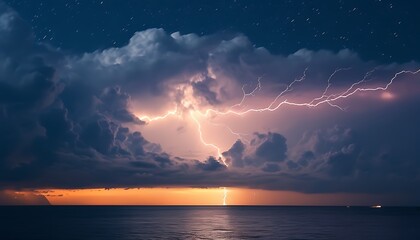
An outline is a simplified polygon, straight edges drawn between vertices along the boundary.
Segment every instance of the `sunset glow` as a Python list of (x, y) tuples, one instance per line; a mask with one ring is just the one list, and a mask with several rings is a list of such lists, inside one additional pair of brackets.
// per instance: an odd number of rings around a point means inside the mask
[[(224, 205), (224, 188), (211, 188), (207, 189), (185, 188), (135, 188), (131, 189), (90, 189), (68, 190), (64, 189), (46, 190), (37, 190), (36, 193), (44, 195), (52, 205), (212, 205), (216, 206)], [(325, 206), (336, 205), (356, 205), (369, 206), (375, 203), (380, 197), (368, 194), (306, 194), (287, 191), (274, 191), (251, 189), (229, 188), (226, 200), (226, 205), (284, 205), (288, 206), (305, 205)], [(391, 199), (388, 203), (392, 203)]]

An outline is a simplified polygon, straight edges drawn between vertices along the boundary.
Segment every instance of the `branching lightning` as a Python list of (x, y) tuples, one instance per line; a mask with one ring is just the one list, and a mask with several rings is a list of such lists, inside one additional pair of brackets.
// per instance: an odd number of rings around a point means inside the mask
[[(339, 106), (336, 102), (340, 100), (345, 99), (360, 92), (386, 91), (400, 75), (407, 74), (414, 75), (420, 73), (420, 69), (415, 71), (403, 70), (395, 73), (385, 85), (372, 87), (363, 87), (362, 84), (367, 82), (376, 69), (374, 69), (366, 73), (363, 79), (352, 84), (341, 92), (331, 93), (332, 80), (336, 74), (342, 71), (350, 70), (350, 68), (340, 68), (335, 70), (329, 77), (327, 81), (327, 85), (323, 90), (321, 95), (305, 102), (300, 102), (290, 101), (286, 99), (280, 101), (287, 93), (293, 90), (294, 85), (305, 80), (307, 75), (307, 67), (301, 77), (296, 79), (289, 84), (265, 107), (236, 110), (238, 107), (242, 107), (247, 98), (251, 96), (255, 96), (256, 92), (262, 90), (261, 77), (257, 79), (257, 85), (253, 90), (247, 93), (245, 90), (246, 84), (242, 88), (242, 97), (240, 101), (225, 110), (219, 110), (211, 108), (200, 111), (199, 106), (191, 106), (192, 99), (184, 99), (180, 102), (190, 103), (183, 108), (189, 109), (189, 115), (196, 125), (200, 141), (205, 146), (213, 148), (216, 152), (219, 160), (228, 168), (228, 164), (223, 156), (221, 148), (215, 144), (206, 142), (202, 129), (201, 119), (209, 119), (213, 116), (233, 115), (242, 116), (251, 113), (273, 112), (285, 105), (300, 107), (307, 107), (312, 108), (317, 107), (323, 104), (327, 104), (345, 112), (345, 108)], [(177, 105), (174, 110), (170, 110), (163, 115), (151, 117), (146, 115), (138, 117), (141, 120), (151, 122), (165, 119), (172, 116), (181, 114)], [(222, 204), (225, 206), (228, 194), (228, 189), (223, 186), (223, 200)], [(239, 137), (241, 134), (235, 132), (230, 127), (225, 125), (228, 130)]]
[[(279, 102), (278, 101), (280, 97), (284, 96), (285, 93), (289, 92), (292, 86), (297, 82), (301, 81), (305, 79), (305, 73), (302, 78), (295, 80), (287, 86), (285, 90), (280, 93), (267, 107), (259, 108), (251, 108), (241, 111), (237, 111), (230, 108), (230, 109), (224, 111), (220, 111), (215, 109), (210, 108), (200, 114), (207, 117), (212, 114), (219, 115), (229, 115), (229, 114), (241, 116), (253, 112), (265, 112), (269, 111), (272, 112), (278, 110), (281, 106), (286, 105), (302, 107), (316, 107), (323, 104), (328, 104), (334, 106), (334, 101), (335, 102), (341, 99), (345, 99), (359, 92), (386, 91), (393, 83), (395, 79), (399, 76), (403, 74), (410, 74), (414, 75), (419, 73), (420, 69), (415, 71), (403, 70), (394, 74), (394, 75), (384, 86), (372, 87), (355, 87), (366, 81), (367, 75), (371, 74), (373, 70), (367, 73), (364, 78), (360, 81), (353, 84), (348, 88), (341, 93), (331, 94), (325, 94), (329, 89), (324, 90), (322, 95), (311, 100), (307, 102), (293, 102), (286, 100)], [(345, 110), (337, 105), (336, 105), (340, 110)], [(326, 88), (329, 88), (330, 84), (328, 84)], [(333, 74), (334, 74), (338, 71), (336, 70)]]
[(259, 77), (257, 80), (258, 83), (256, 87), (251, 92), (247, 93), (245, 92), (245, 88), (246, 84), (242, 86), (242, 90), (243, 94), (242, 98), (240, 102), (230, 107), (233, 108), (238, 106), (242, 106), (242, 105), (247, 97), (250, 96), (254, 96), (256, 91), (262, 90), (261, 89), (261, 78), (263, 77)]

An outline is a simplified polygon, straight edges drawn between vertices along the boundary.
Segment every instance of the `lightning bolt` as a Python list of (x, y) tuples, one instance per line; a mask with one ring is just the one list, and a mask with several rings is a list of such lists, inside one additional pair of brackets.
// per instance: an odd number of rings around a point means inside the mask
[(223, 187), (223, 201), (222, 205), (225, 206), (227, 205), (227, 202), (226, 202), (228, 194), (228, 191), (226, 187)]
[[(256, 108), (250, 108), (242, 110), (233, 110), (236, 108), (241, 107), (248, 97), (253, 96), (262, 88), (261, 77), (257, 79), (257, 85), (253, 90), (247, 93), (245, 90), (246, 85), (243, 85), (242, 90), (243, 95), (241, 99), (238, 103), (231, 106), (225, 110), (219, 110), (211, 108), (207, 108), (205, 111), (201, 111), (196, 107), (187, 106), (189, 110), (189, 115), (196, 125), (200, 141), (204, 146), (213, 148), (217, 154), (219, 160), (227, 167), (229, 167), (224, 157), (223, 157), (221, 148), (215, 144), (207, 142), (204, 137), (200, 120), (201, 118), (208, 119), (215, 115), (217, 116), (232, 115), (242, 116), (251, 113), (273, 112), (285, 105), (300, 107), (307, 107), (311, 108), (326, 104), (344, 111), (345, 109), (336, 104), (337, 101), (348, 98), (359, 92), (386, 91), (400, 75), (407, 74), (415, 75), (419, 73), (420, 69), (415, 71), (403, 70), (394, 74), (385, 85), (373, 87), (363, 87), (362, 84), (367, 82), (369, 78), (376, 70), (376, 68), (366, 73), (362, 79), (352, 84), (346, 89), (337, 93), (329, 93), (332, 85), (332, 80), (336, 74), (342, 71), (350, 70), (350, 68), (341, 68), (337, 69), (331, 74), (327, 80), (327, 85), (323, 90), (322, 94), (309, 101), (303, 102), (295, 102), (286, 100), (278, 101), (288, 93), (292, 91), (294, 85), (305, 80), (307, 75), (307, 67), (300, 78), (297, 78), (286, 86), (266, 107)], [(171, 110), (160, 116), (151, 117), (146, 115), (138, 117), (141, 120), (151, 122), (161, 120), (179, 114), (178, 104), (175, 109)], [(228, 195), (228, 189), (223, 186), (223, 200), (222, 204), (226, 206), (226, 202)], [(241, 134), (234, 132), (229, 126), (225, 126), (231, 133), (240, 136)], [(183, 101), (190, 103), (190, 99), (184, 99)]]
[[(414, 75), (419, 73), (420, 69), (415, 71), (403, 70), (394, 74), (394, 75), (384, 86), (372, 87), (355, 87), (366, 81), (366, 76), (371, 74), (373, 70), (365, 75), (364, 79), (351, 85), (349, 88), (340, 93), (330, 94), (326, 94), (329, 89), (325, 89), (322, 95), (311, 100), (307, 102), (291, 102), (286, 99), (278, 103), (279, 98), (283, 96), (287, 92), (291, 91), (292, 86), (297, 82), (303, 81), (305, 78), (305, 74), (300, 78), (295, 80), (286, 87), (267, 107), (259, 108), (250, 108), (245, 110), (239, 111), (234, 110), (230, 108), (228, 110), (222, 111), (210, 108), (203, 113), (199, 113), (208, 118), (211, 114), (220, 115), (229, 115), (229, 114), (241, 116), (253, 112), (272, 112), (277, 110), (284, 105), (287, 105), (301, 107), (317, 107), (323, 104), (328, 104), (333, 106), (337, 106), (340, 110), (344, 110), (344, 109), (333, 103), (341, 99), (345, 99), (359, 92), (386, 91), (400, 75), (405, 74), (409, 74)], [(326, 88), (330, 87), (329, 83)], [(337, 70), (336, 71), (332, 74), (336, 74)]]
[(232, 129), (232, 128), (225, 124), (216, 123), (212, 122), (209, 123), (215, 126), (220, 126), (225, 128), (233, 135), (237, 136), (238, 139), (247, 143), (251, 143), (249, 142), (251, 141), (244, 137), (247, 136), (251, 135), (250, 134), (237, 132)]
[(192, 118), (197, 125), (197, 129), (199, 133), (199, 138), (203, 145), (211, 147), (215, 149), (219, 158), (219, 161), (220, 159), (227, 168), (228, 166), (228, 164), (226, 163), (221, 151), (221, 150), (217, 145), (210, 143), (208, 143), (204, 140), (202, 131), (202, 127), (200, 121), (196, 118), (195, 113), (195, 112), (191, 110), (190, 113), (191, 118)]
[(242, 86), (242, 90), (243, 94), (242, 98), (240, 102), (230, 107), (233, 108), (238, 106), (242, 106), (242, 105), (248, 96), (254, 96), (256, 91), (259, 90), (261, 90), (261, 78), (263, 77), (259, 77), (257, 80), (257, 82), (258, 82), (256, 86), (251, 92), (247, 93), (245, 91), (246, 84)]
[[(327, 94), (327, 93), (329, 89), (332, 85), (331, 81), (332, 81), (333, 78), (338, 72), (346, 70), (350, 70), (352, 68), (340, 68), (338, 69), (337, 69), (331, 74), (327, 80), (327, 85), (324, 91), (320, 97), (317, 97), (313, 99), (310, 103), (310, 104), (314, 104), (313, 103), (329, 97)], [(337, 105), (330, 102), (327, 102), (330, 106), (335, 107), (339, 109), (344, 111), (344, 109)]]
[(169, 111), (165, 114), (161, 116), (150, 117), (148, 116), (147, 115), (138, 117), (140, 120), (144, 121), (151, 122), (164, 119), (170, 116), (177, 115), (178, 113), (178, 105), (176, 105), (174, 110), (171, 110)]

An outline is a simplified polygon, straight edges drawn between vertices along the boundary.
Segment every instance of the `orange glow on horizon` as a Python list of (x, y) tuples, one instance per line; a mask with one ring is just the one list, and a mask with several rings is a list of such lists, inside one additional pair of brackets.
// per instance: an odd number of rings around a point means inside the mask
[(44, 195), (52, 205), (225, 205), (265, 205), (367, 205), (369, 206), (378, 201), (378, 196), (363, 194), (348, 194), (344, 193), (324, 194), (310, 194), (287, 191), (275, 191), (255, 189), (231, 188), (140, 188), (125, 189), (120, 188), (116, 189), (83, 189), (73, 190), (65, 189), (43, 190), (37, 190), (37, 192)]
[(119, 188), (115, 189), (88, 189), (68, 190), (64, 189), (48, 190), (48, 194), (44, 194), (52, 205), (223, 205), (223, 200), (224, 192), (222, 188), (212, 188), (208, 189), (202, 188), (134, 188), (126, 189)]

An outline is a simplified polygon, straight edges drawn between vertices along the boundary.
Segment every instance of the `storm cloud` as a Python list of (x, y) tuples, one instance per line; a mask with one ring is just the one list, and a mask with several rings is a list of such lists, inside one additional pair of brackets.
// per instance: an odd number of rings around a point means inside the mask
[[(0, 2), (0, 189), (39, 188), (141, 187), (148, 186), (244, 187), (312, 192), (329, 192), (398, 193), (419, 196), (417, 188), (420, 184), (420, 154), (417, 149), (420, 141), (420, 112), (418, 108), (419, 76), (407, 75), (401, 76), (392, 96), (375, 93), (372, 97), (361, 94), (352, 102), (346, 100), (347, 111), (321, 109), (316, 119), (301, 117), (294, 120), (302, 125), (294, 136), (275, 130), (277, 126), (270, 126), (266, 132), (254, 131), (248, 142), (240, 138), (227, 149), (221, 149), (229, 167), (225, 166), (217, 155), (201, 159), (190, 159), (167, 153), (158, 142), (153, 142), (145, 138), (140, 129), (148, 127), (146, 122), (139, 119), (133, 111), (142, 112), (141, 107), (133, 107), (137, 102), (149, 104), (154, 108), (165, 109), (161, 102), (174, 102), (180, 104), (189, 86), (196, 103), (189, 108), (200, 107), (226, 108), (225, 103), (242, 99), (242, 85), (251, 86), (261, 76), (264, 84), (259, 96), (268, 97), (274, 96), (294, 80), (305, 74), (306, 85), (296, 85), (297, 92), (290, 92), (288, 99), (304, 99), (313, 97), (315, 92), (324, 89), (331, 74), (342, 67), (331, 81), (335, 84), (331, 89), (342, 89), (366, 77), (366, 72), (376, 69), (368, 78), (368, 84), (383, 84), (403, 69), (414, 70), (420, 66), (416, 61), (402, 64), (378, 65), (372, 61), (364, 61), (356, 53), (346, 49), (336, 52), (325, 50), (314, 51), (302, 49), (288, 56), (276, 55), (261, 47), (255, 47), (244, 34), (216, 34), (204, 36), (194, 34), (168, 33), (161, 29), (149, 29), (135, 33), (126, 46), (101, 50), (82, 54), (70, 53), (41, 42), (36, 42), (30, 27), (17, 13)], [(302, 111), (317, 111), (305, 107)]]

